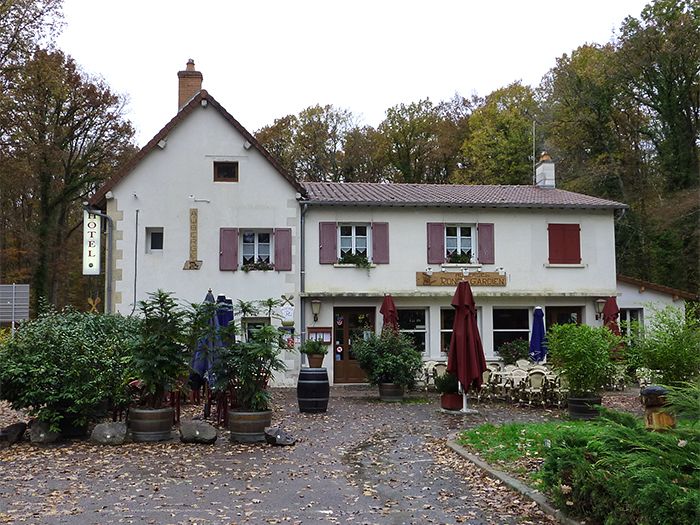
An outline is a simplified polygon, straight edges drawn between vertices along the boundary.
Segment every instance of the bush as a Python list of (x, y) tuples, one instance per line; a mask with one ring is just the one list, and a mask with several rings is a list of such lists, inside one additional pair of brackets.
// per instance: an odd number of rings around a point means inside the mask
[(58, 430), (60, 421), (68, 415), (78, 425), (87, 423), (94, 415), (96, 407), (107, 398), (117, 401), (122, 398), (122, 381), (128, 360), (128, 351), (137, 341), (137, 323), (132, 319), (114, 315), (80, 313), (70, 307), (59, 313), (50, 310), (37, 319), (20, 324), (13, 338), (4, 340), (0, 345), (0, 398), (9, 401), (15, 410), (27, 410), (29, 414), (52, 424), (53, 430)]
[(700, 462), (700, 434), (696, 428), (684, 427), (666, 432), (647, 432), (641, 422), (630, 415), (604, 411), (602, 416), (608, 422), (596, 432), (595, 437), (578, 434), (553, 444), (542, 467), (542, 478), (557, 506), (567, 512), (610, 525), (644, 524), (680, 524), (695, 523), (700, 502), (700, 471), (697, 467)]
[(326, 355), (329, 350), (329, 345), (324, 344), (322, 340), (307, 339), (300, 345), (299, 349), (300, 353), (308, 355)]
[(521, 359), (529, 359), (529, 342), (522, 339), (519, 339), (502, 344), (498, 347), (497, 352), (503, 360), (505, 365), (514, 364)]
[(579, 398), (594, 397), (600, 393), (606, 385), (610, 383), (617, 373), (616, 364), (612, 361), (615, 350), (619, 347), (621, 339), (604, 326), (598, 327), (592, 327), (587, 325), (566, 324), (552, 326), (547, 336), (549, 361), (554, 369), (561, 371), (562, 375), (567, 379), (569, 387), (569, 397)]
[(632, 361), (636, 368), (646, 368), (657, 371), (654, 381), (671, 386), (698, 378), (700, 374), (700, 321), (691, 314), (684, 314), (682, 310), (671, 306), (660, 308), (651, 305), (647, 306), (654, 312), (653, 316), (649, 316), (646, 326), (642, 329), (632, 330), (636, 333), (643, 333), (643, 337), (637, 339), (630, 352)]
[(377, 386), (381, 383), (393, 383), (402, 387), (410, 389), (415, 388), (418, 376), (423, 370), (422, 352), (416, 349), (412, 337), (391, 329), (386, 329), (379, 335), (368, 330), (367, 337), (361, 336), (352, 340), (351, 344), (359, 367), (365, 371), (367, 379), (371, 385)]

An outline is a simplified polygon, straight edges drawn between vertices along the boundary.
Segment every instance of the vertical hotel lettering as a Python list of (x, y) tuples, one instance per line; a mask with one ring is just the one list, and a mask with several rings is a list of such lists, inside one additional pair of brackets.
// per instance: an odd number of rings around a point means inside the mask
[(84, 210), (83, 256), (83, 275), (100, 275), (100, 249), (101, 217)]

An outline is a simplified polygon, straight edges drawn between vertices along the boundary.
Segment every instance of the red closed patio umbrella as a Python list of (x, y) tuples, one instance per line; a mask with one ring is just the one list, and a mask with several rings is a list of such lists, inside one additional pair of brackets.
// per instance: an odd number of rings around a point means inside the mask
[(392, 297), (391, 295), (386, 295), (381, 306), (380, 311), (383, 317), (383, 326), (382, 330), (385, 328), (390, 328), (394, 330), (394, 331), (398, 331), (398, 313)]
[(620, 309), (617, 304), (615, 297), (608, 297), (604, 306), (602, 314), (603, 315), (604, 325), (608, 327), (613, 333), (619, 336), (621, 335), (618, 320)]
[(477, 389), (481, 387), (483, 379), (483, 373), (487, 368), (482, 343), (477, 324), (475, 303), (469, 283), (462, 280), (458, 285), (451, 304), (456, 309), (447, 367), (447, 372), (457, 377), (463, 389), (463, 412), (468, 412), (466, 405), (466, 391), (471, 387)]

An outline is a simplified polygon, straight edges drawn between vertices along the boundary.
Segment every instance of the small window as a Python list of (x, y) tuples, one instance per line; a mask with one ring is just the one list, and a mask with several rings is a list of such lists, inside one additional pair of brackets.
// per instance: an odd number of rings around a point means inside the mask
[(266, 326), (270, 325), (270, 317), (250, 317), (244, 319), (243, 322), (245, 329), (245, 335), (247, 341), (252, 341), (254, 337), (256, 331)]
[(363, 255), (369, 259), (370, 255), (368, 252), (368, 235), (369, 227), (366, 225), (339, 225), (338, 229), (339, 233), (339, 249), (338, 258), (341, 259), (346, 256), (351, 255)]
[(398, 314), (399, 332), (409, 334), (413, 339), (415, 345), (421, 352), (425, 352), (426, 348), (426, 309), (399, 309)]
[(580, 234), (580, 228), (579, 224), (558, 224), (550, 223), (548, 226), (549, 248), (549, 264), (581, 264)]
[(498, 347), (505, 343), (520, 339), (529, 341), (529, 310), (525, 309), (497, 309), (493, 308), (493, 331), (494, 351), (497, 351)]
[(619, 324), (622, 334), (629, 336), (634, 339), (641, 337), (640, 332), (642, 328), (643, 318), (643, 308), (621, 308), (619, 315)]
[(238, 182), (238, 162), (214, 162), (214, 182)]
[(149, 253), (154, 253), (163, 252), (164, 240), (163, 227), (159, 228), (146, 228), (146, 251)]

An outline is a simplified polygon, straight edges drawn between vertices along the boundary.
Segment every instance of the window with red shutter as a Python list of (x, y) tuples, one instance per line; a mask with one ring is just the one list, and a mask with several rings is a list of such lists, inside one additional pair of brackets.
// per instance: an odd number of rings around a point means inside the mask
[(494, 223), (479, 223), (477, 226), (477, 240), (478, 258), (477, 262), (480, 264), (495, 264), (495, 253), (494, 230)]
[(319, 264), (334, 264), (338, 262), (337, 243), (337, 222), (319, 222)]
[(580, 224), (562, 224), (550, 223), (548, 226), (549, 248), (549, 264), (581, 264), (580, 236)]
[(445, 223), (427, 223), (427, 260), (428, 264), (441, 264), (445, 262)]
[(292, 271), (292, 232), (291, 228), (279, 228), (274, 230), (274, 266), (276, 271)]

